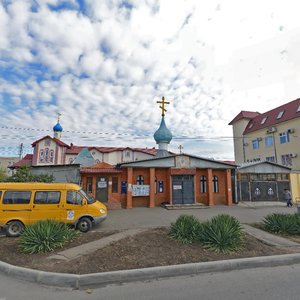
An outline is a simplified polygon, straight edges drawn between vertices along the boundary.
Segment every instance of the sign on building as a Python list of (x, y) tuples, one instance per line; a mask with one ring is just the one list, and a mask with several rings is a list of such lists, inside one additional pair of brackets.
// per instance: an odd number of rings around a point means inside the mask
[(132, 196), (149, 196), (150, 192), (150, 185), (132, 185)]

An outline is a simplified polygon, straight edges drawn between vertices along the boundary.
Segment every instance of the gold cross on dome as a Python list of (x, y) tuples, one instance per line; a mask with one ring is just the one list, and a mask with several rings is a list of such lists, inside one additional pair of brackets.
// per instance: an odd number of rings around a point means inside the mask
[(159, 106), (161, 108), (162, 112), (162, 116), (165, 116), (165, 112), (167, 111), (165, 108), (165, 104), (170, 104), (170, 102), (166, 102), (164, 96), (162, 97), (162, 101), (158, 101), (156, 102), (161, 104), (163, 105)]

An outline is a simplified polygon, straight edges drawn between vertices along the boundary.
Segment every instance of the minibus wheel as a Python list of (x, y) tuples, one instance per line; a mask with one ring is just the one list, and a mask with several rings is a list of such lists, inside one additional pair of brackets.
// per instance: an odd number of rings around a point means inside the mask
[(89, 231), (91, 229), (92, 225), (92, 223), (90, 219), (86, 217), (82, 217), (84, 218), (81, 218), (78, 222), (76, 227), (79, 231), (84, 232), (84, 233)]
[(24, 225), (19, 221), (12, 221), (8, 223), (6, 227), (6, 236), (12, 237), (16, 237), (20, 235), (24, 229)]

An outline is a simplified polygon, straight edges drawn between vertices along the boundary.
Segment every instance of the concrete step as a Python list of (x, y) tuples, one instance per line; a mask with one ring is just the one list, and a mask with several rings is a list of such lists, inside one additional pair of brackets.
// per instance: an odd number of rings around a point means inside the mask
[(201, 203), (196, 203), (198, 204), (165, 204), (164, 207), (169, 210), (177, 210), (194, 209), (198, 209), (209, 208), (209, 207)]

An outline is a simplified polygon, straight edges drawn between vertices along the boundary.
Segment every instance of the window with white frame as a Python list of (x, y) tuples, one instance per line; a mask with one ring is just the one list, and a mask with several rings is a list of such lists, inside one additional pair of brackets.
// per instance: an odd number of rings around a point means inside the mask
[(144, 177), (142, 175), (138, 175), (136, 179), (136, 184), (139, 185), (144, 185)]
[(219, 191), (219, 187), (218, 176), (213, 176), (213, 180), (212, 178), (213, 184), (213, 191), (214, 193), (218, 193)]
[(280, 111), (277, 116), (277, 119), (279, 119), (283, 116), (284, 112), (285, 111)]
[(272, 147), (273, 145), (273, 136), (271, 135), (269, 135), (265, 137), (265, 146), (268, 147)]
[(252, 148), (255, 149), (259, 149), (259, 143), (258, 139), (254, 139), (256, 140), (252, 140)]
[(205, 177), (204, 175), (200, 177), (200, 192), (202, 193), (206, 193), (207, 191), (207, 182), (206, 175)]
[(283, 132), (279, 134), (280, 138), (280, 144), (284, 144), (289, 142), (289, 133), (287, 132)]
[(261, 120), (261, 124), (264, 124), (266, 122), (267, 118), (267, 116), (265, 117)]
[(292, 166), (292, 158), (290, 154), (283, 154), (285, 155), (281, 155), (281, 159), (282, 165), (288, 166)]

